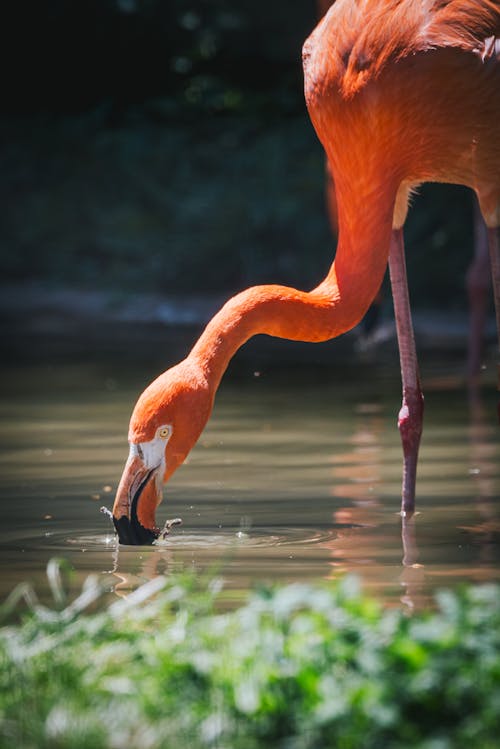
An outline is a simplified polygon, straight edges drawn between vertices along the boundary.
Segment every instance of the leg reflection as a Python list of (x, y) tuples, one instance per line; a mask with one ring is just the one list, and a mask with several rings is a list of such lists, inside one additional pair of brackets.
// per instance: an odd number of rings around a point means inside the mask
[(352, 504), (340, 507), (333, 512), (333, 520), (339, 528), (336, 538), (327, 544), (331, 558), (330, 564), (333, 569), (328, 577), (336, 577), (341, 571), (359, 572), (363, 578), (365, 588), (372, 589), (378, 592), (382, 587), (384, 598), (392, 588), (403, 586), (404, 592), (400, 599), (409, 612), (427, 605), (429, 597), (425, 595), (425, 577), (423, 565), (419, 563), (415, 529), (416, 515), (401, 517), (397, 512), (387, 512), (385, 503), (380, 500), (380, 488), (384, 481), (384, 452), (383, 441), (385, 429), (390, 428), (379, 404), (359, 404), (356, 410), (357, 427), (350, 440), (350, 449), (335, 456), (332, 473), (335, 481), (330, 494), (337, 499), (350, 499)]
[(419, 554), (416, 537), (416, 515), (414, 514), (410, 517), (401, 516), (401, 535), (403, 554), (402, 564), (403, 570), (400, 576), (400, 582), (404, 590), (404, 592), (400, 599), (409, 613), (424, 607), (428, 601), (428, 596), (425, 595), (425, 573), (424, 566), (418, 562)]

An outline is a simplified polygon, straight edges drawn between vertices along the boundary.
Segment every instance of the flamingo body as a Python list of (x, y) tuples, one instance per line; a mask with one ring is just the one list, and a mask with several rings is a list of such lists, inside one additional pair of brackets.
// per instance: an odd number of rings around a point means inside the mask
[[(210, 322), (186, 360), (159, 376), (141, 395), (132, 414), (129, 434), (130, 452), (115, 499), (113, 515), (120, 540), (124, 543), (148, 543), (155, 535), (155, 510), (161, 499), (161, 486), (183, 461), (209, 419), (218, 385), (233, 353), (256, 332), (302, 341), (323, 341), (347, 331), (359, 322), (377, 293), (389, 260), (398, 328), (403, 379), (403, 403), (399, 417), (404, 453), (403, 509), (412, 510), (423, 403), (419, 384), (406, 283), (402, 230), (412, 189), (423, 181), (457, 182), (475, 190), (486, 225), (495, 233), (499, 223), (500, 165), (500, 67), (497, 61), (497, 38), (500, 34), (500, 5), (488, 0), (337, 0), (304, 44), (305, 97), (312, 122), (325, 149), (335, 184), (339, 231), (336, 257), (325, 280), (310, 292), (274, 285), (252, 287), (230, 299)], [(493, 268), (498, 267), (498, 245), (490, 242)], [(496, 276), (500, 296), (500, 271)]]
[[(497, 61), (494, 34), (500, 33), (500, 8), (498, 4), (460, 1), (415, 3), (408, 0), (398, 3), (369, 0), (359, 3), (337, 0), (304, 45), (305, 92), (309, 113), (327, 153), (335, 181), (339, 203), (344, 198), (338, 221), (357, 220), (357, 204), (350, 199), (353, 192), (365, 199), (383, 186), (383, 191), (394, 207), (394, 227), (402, 226), (406, 215), (408, 197), (413, 187), (427, 181), (466, 184), (478, 193), (482, 212), (488, 226), (499, 226), (498, 186), (500, 167), (499, 115), (500, 66)], [(381, 197), (370, 202), (376, 212), (381, 208)], [(470, 14), (470, 24), (465, 24), (466, 12)], [(384, 219), (377, 213), (376, 224)]]

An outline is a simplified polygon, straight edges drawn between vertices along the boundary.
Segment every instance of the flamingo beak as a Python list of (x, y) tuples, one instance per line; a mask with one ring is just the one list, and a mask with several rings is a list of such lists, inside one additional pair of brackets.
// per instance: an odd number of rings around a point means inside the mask
[(162, 498), (160, 466), (153, 468), (148, 467), (139, 455), (131, 453), (128, 458), (119, 484), (113, 508), (113, 521), (120, 543), (126, 545), (151, 545), (156, 539), (159, 533), (155, 523), (155, 511)]

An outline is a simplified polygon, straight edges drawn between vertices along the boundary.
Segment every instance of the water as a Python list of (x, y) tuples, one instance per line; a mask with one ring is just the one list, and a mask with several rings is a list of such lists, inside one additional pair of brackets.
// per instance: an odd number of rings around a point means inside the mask
[(112, 596), (125, 594), (151, 577), (186, 569), (223, 575), (227, 600), (236, 601), (257, 582), (317, 581), (337, 578), (342, 572), (354, 572), (361, 576), (365, 588), (391, 605), (423, 606), (438, 586), (500, 579), (500, 430), (495, 420), (496, 396), (491, 381), (484, 387), (481, 403), (471, 411), (455, 367), (433, 361), (425, 368), (426, 416), (418, 483), (418, 514), (402, 535), (400, 514), (401, 450), (395, 419), (400, 400), (397, 364), (392, 358), (387, 367), (360, 360), (353, 366), (341, 361), (329, 367), (301, 367), (298, 374), (254, 372), (252, 362), (222, 383), (213, 417), (190, 458), (169, 483), (157, 522), (179, 516), (184, 521), (162, 544), (152, 547), (117, 547), (110, 521), (98, 511), (102, 504), (110, 508), (127, 452), (126, 435), (130, 410), (139, 391), (158, 371), (157, 362), (145, 356), (142, 366), (131, 365), (122, 345), (118, 356), (98, 352), (84, 358), (63, 352), (27, 355), (5, 371), (2, 378), (0, 504), (2, 518), (0, 595), (2, 599), (19, 581), (31, 581), (43, 601), (50, 598), (44, 567), (52, 556), (65, 559), (73, 572), (66, 584), (75, 595), (88, 573), (101, 574)]

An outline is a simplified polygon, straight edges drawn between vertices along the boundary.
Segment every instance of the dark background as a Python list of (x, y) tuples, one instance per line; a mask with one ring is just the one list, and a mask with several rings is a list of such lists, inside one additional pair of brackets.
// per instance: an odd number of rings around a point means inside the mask
[[(256, 282), (281, 282), (309, 289), (322, 279), (331, 262), (335, 246), (325, 215), (322, 150), (307, 116), (302, 93), (301, 45), (315, 24), (316, 10), (312, 0), (288, 2), (153, 0), (18, 0), (6, 3), (0, 13), (2, 81), (0, 101), (0, 257), (2, 286), (20, 285), (26, 297), (36, 289), (98, 289), (115, 295), (231, 293)], [(472, 203), (469, 193), (461, 188), (428, 185), (415, 200), (406, 231), (411, 291), (415, 307), (465, 309), (464, 276), (472, 245)]]

